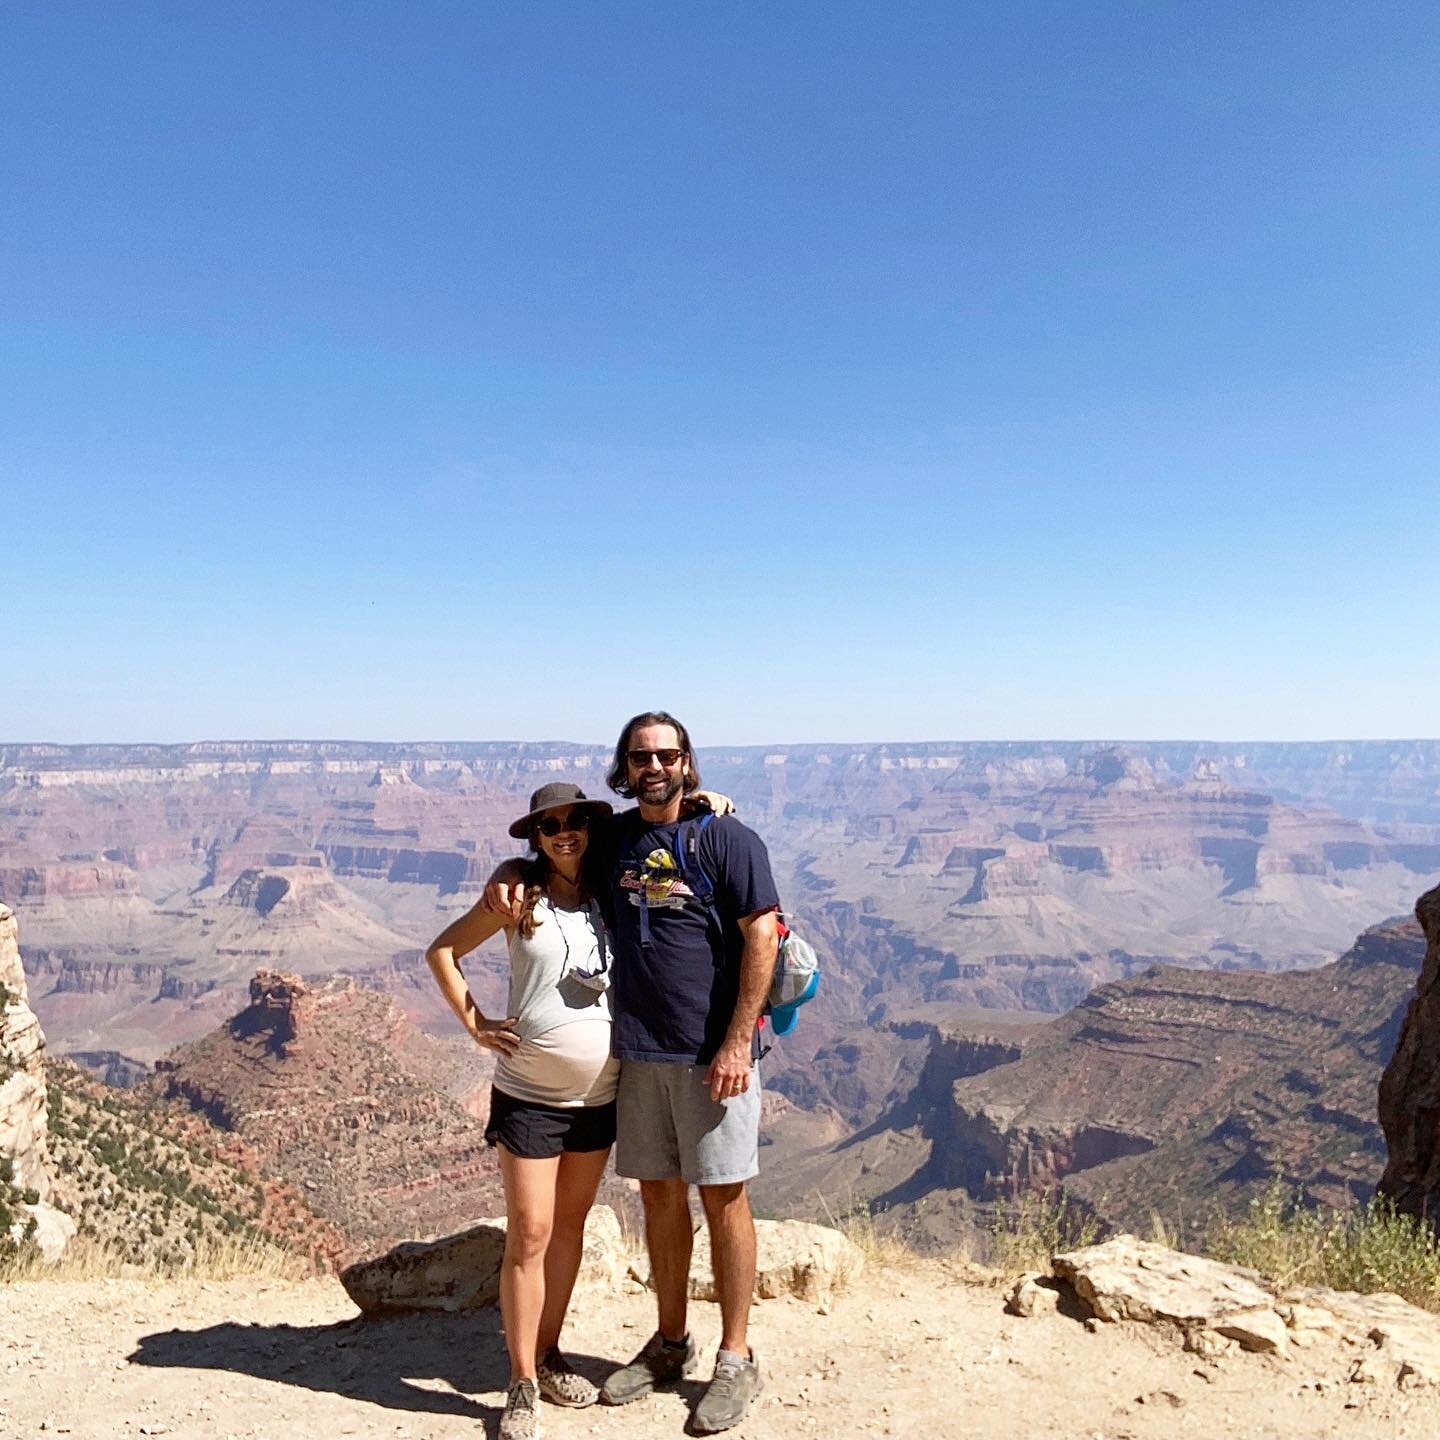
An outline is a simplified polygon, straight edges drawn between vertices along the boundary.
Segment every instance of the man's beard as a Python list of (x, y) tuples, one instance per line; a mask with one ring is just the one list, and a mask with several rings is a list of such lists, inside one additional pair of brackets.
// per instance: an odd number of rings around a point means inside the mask
[(656, 807), (662, 807), (669, 804), (684, 788), (684, 775), (678, 771), (671, 773), (667, 773), (662, 783), (652, 781), (647, 777), (636, 785), (636, 796), (641, 802)]

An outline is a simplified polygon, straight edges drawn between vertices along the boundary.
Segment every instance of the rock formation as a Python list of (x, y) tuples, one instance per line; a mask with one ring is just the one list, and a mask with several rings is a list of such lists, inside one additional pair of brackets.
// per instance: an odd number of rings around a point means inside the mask
[(14, 1183), (47, 1199), (51, 1186), (47, 1155), (46, 1089), (44, 1074), (44, 1038), (38, 1021), (29, 1007), (27, 986), (19, 952), (15, 917), (8, 907), (0, 904), (0, 1156), (10, 1161)]
[(155, 1075), (130, 1093), (183, 1103), (254, 1148), (271, 1173), (291, 1183), (348, 1238), (348, 1259), (373, 1254), (397, 1241), (444, 1233), (498, 1207), (499, 1173), (482, 1139), (491, 1060), (463, 1036), (449, 1043), (420, 1032), (391, 998), (343, 977), (312, 985), (291, 974), (261, 970), (251, 982), (250, 1004), (225, 1025), (157, 1061)]
[[(791, 1295), (815, 1305), (820, 1312), (828, 1314), (836, 1298), (855, 1283), (864, 1268), (864, 1254), (843, 1234), (834, 1228), (796, 1220), (778, 1221), (760, 1219), (756, 1221), (757, 1264), (754, 1295), (757, 1300)], [(691, 1298), (707, 1301), (719, 1301), (715, 1285), (708, 1227), (702, 1224), (695, 1232), (688, 1289)]]
[[(431, 1310), (453, 1311), (496, 1304), (499, 1296), (499, 1277), (506, 1236), (506, 1221), (503, 1217), (484, 1220), (460, 1233), (427, 1242), (407, 1242), (376, 1258), (347, 1267), (339, 1276), (352, 1300), (366, 1315)], [(589, 1290), (612, 1291), (624, 1277), (624, 1245), (617, 1217), (610, 1207), (596, 1204), (588, 1215), (576, 1292), (582, 1294)]]
[(1252, 1271), (1181, 1252), (1121, 1234), (1102, 1244), (1053, 1256), (1051, 1275), (1025, 1275), (1012, 1288), (1006, 1309), (1023, 1318), (1068, 1306), (1072, 1314), (1086, 1314), (1088, 1325), (1126, 1321), (1156, 1328), (1205, 1360), (1239, 1349), (1285, 1358), (1295, 1349), (1329, 1344), (1350, 1353), (1350, 1383), (1405, 1389), (1440, 1385), (1440, 1318), (1391, 1294), (1359, 1294), (1316, 1287), (1297, 1288), (1271, 1284)]
[(1401, 1210), (1440, 1225), (1440, 890), (1440, 886), (1421, 896), (1416, 905), (1416, 915), (1428, 942), (1414, 997), (1410, 1001), (1393, 1057), (1385, 1069), (1380, 1088), (1380, 1119), (1388, 1147), (1388, 1161), (1379, 1187)]
[[(1161, 968), (1096, 990), (1076, 1010), (1046, 1025), (1013, 1029), (982, 1044), (963, 1026), (936, 1025), (914, 1087), (859, 1133), (809, 1151), (791, 1149), (756, 1182), (761, 1203), (791, 1214), (813, 1213), (816, 1192), (891, 1212), (892, 1222), (921, 1224), (941, 1244), (961, 1238), (974, 1205), (1004, 1204), (1033, 1189), (1055, 1191), (1112, 1224), (1142, 1226), (1157, 1212), (1173, 1227), (1203, 1227), (1217, 1205), (1237, 1212), (1277, 1174), (1315, 1201), (1343, 1207), (1369, 1197), (1383, 1163), (1384, 1144), (1373, 1099), (1420, 969), (1425, 940), (1414, 922), (1396, 921), (1365, 932), (1341, 960), (1317, 970), (1274, 975)], [(905, 1056), (917, 1027), (887, 1022), (847, 1039), (857, 1074), (888, 1073), (868, 1054)], [(832, 1051), (822, 1051), (809, 1075), (814, 1093), (835, 1103), (853, 1092), (829, 1080)], [(915, 1073), (914, 1054), (903, 1060), (903, 1073)]]
[(221, 1131), (186, 1107), (156, 1102), (138, 1090), (115, 1090), (67, 1060), (51, 1058), (46, 1065), (50, 1107), (50, 1146), (58, 1170), (56, 1188), (85, 1236), (118, 1257), (151, 1273), (174, 1273), (227, 1250), (237, 1236), (260, 1246), (274, 1246), (296, 1257), (297, 1272), (308, 1260), (321, 1268), (333, 1268), (346, 1248), (341, 1236), (315, 1214), (298, 1189), (274, 1178), (255, 1150), (234, 1134)]
[(52, 1179), (48, 1150), (48, 1112), (44, 1060), (45, 1041), (38, 1022), (28, 1004), (28, 993), (18, 945), (16, 920), (8, 907), (0, 903), (0, 1161), (4, 1163), (9, 1177), (2, 1189), (12, 1188), (21, 1196), (23, 1209), (33, 1220), (33, 1237), (47, 1258), (56, 1258), (76, 1228), (70, 1218), (50, 1203)]

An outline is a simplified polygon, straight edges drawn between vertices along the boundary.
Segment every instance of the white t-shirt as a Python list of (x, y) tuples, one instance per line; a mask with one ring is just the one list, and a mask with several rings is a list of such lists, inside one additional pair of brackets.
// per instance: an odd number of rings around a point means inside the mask
[(558, 909), (547, 896), (535, 906), (536, 932), (527, 940), (515, 926), (509, 933), (510, 982), (507, 1014), (517, 1017), (516, 1028), (522, 1042), (515, 1054), (498, 1059), (493, 1083), (505, 1093), (526, 1102), (554, 1106), (592, 1106), (613, 1101), (620, 1067), (610, 1054), (612, 1017), (609, 987), (598, 991), (579, 982), (574, 971), (595, 972), (608, 969), (609, 942), (597, 907), (593, 901), (583, 910)]

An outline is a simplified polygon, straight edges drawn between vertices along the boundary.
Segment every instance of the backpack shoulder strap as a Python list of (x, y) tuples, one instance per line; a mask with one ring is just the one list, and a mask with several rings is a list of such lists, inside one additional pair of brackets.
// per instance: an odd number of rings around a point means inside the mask
[(707, 811), (682, 823), (677, 832), (676, 846), (677, 850), (676, 859), (680, 877), (703, 908), (719, 933), (723, 935), (724, 925), (717, 899), (714, 878), (701, 856), (701, 836), (716, 818), (713, 812)]
[(715, 818), (713, 812), (707, 812), (682, 822), (677, 832), (676, 844), (677, 850), (676, 859), (680, 877), (698, 899), (707, 904), (713, 904), (714, 884), (712, 877), (700, 857), (700, 837)]

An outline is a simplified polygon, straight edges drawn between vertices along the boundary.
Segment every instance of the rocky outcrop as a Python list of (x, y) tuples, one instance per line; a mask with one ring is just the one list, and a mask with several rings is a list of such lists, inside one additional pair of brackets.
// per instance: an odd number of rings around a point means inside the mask
[(89, 961), (68, 956), (61, 958), (50, 995), (74, 994), (79, 995), (111, 994), (125, 989), (140, 988), (153, 995), (164, 982), (166, 971), (164, 966), (142, 961)]
[(1142, 1222), (1156, 1208), (1168, 1215), (1185, 1212), (1198, 1183), (1223, 1204), (1238, 1205), (1277, 1172), (1323, 1202), (1344, 1206), (1371, 1193), (1383, 1151), (1372, 1098), (1421, 960), (1421, 936), (1413, 923), (1395, 922), (1365, 933), (1343, 959), (1319, 970), (1285, 975), (1221, 974), (1164, 968), (1099, 989), (1074, 1011), (1033, 1036), (1020, 1060), (953, 1083), (949, 1108), (934, 1119), (940, 1178), (986, 1200), (1058, 1184), (1115, 1223)]
[(52, 1189), (47, 1150), (47, 1114), (44, 1063), (44, 1037), (29, 1004), (25, 977), (19, 952), (16, 920), (8, 907), (0, 903), (0, 1157), (10, 1162), (14, 1184), (23, 1190), (34, 1190), (43, 1201)]
[(154, 1077), (135, 1088), (142, 1097), (179, 1101), (251, 1145), (269, 1171), (300, 1189), (316, 1211), (347, 1236), (349, 1260), (363, 1258), (406, 1238), (450, 1232), (479, 1214), (493, 1213), (501, 1196), (498, 1171), (482, 1137), (491, 1061), (470, 1042), (447, 1043), (421, 1032), (389, 996), (364, 988), (346, 976), (311, 984), (292, 974), (262, 969), (251, 982), (250, 1002), (230, 1023), (158, 1060)]
[[(837, 1297), (851, 1287), (864, 1269), (864, 1256), (855, 1244), (837, 1229), (795, 1220), (756, 1220), (757, 1263), (754, 1295), (757, 1300), (790, 1295), (815, 1305), (821, 1313), (828, 1313)], [(717, 1302), (708, 1228), (702, 1225), (695, 1234), (688, 1289), (692, 1298)]]
[(1409, 1003), (1393, 1056), (1385, 1069), (1380, 1088), (1380, 1119), (1388, 1149), (1388, 1160), (1379, 1187), (1401, 1210), (1440, 1225), (1440, 890), (1440, 886), (1419, 897), (1415, 913), (1427, 939), (1426, 952), (1414, 995)]
[[(492, 1305), (498, 1302), (501, 1263), (506, 1242), (506, 1220), (502, 1218), (484, 1220), (463, 1232), (428, 1242), (407, 1242), (374, 1259), (346, 1267), (339, 1276), (351, 1299), (365, 1315), (433, 1310), (454, 1311)], [(596, 1205), (587, 1217), (580, 1269), (576, 1281), (577, 1293), (589, 1290), (613, 1291), (623, 1278), (625, 1266), (623, 1240), (616, 1213), (606, 1205)]]
[(1349, 1353), (1348, 1379), (1353, 1383), (1405, 1389), (1440, 1384), (1440, 1318), (1391, 1294), (1360, 1294), (1317, 1288), (1276, 1287), (1253, 1272), (1121, 1234), (1102, 1244), (1053, 1256), (1051, 1274), (1022, 1276), (1012, 1289), (1006, 1308), (1014, 1315), (1031, 1316), (1059, 1309), (1090, 1317), (1086, 1324), (1128, 1322), (1152, 1327), (1208, 1360), (1237, 1349), (1286, 1358), (1295, 1349), (1329, 1344)]
[(57, 1172), (56, 1192), (90, 1240), (120, 1260), (150, 1270), (184, 1268), (205, 1252), (225, 1245), (239, 1232), (331, 1269), (344, 1248), (340, 1236), (314, 1214), (299, 1192), (267, 1173), (255, 1151), (233, 1134), (222, 1133), (180, 1106), (157, 1104), (138, 1089), (114, 1089), (67, 1059), (50, 1058), (46, 1067), (50, 1114), (50, 1145)]
[(0, 1176), (0, 1210), (13, 1214), (6, 1198), (18, 1196), (24, 1223), (0, 1235), (0, 1244), (24, 1234), (46, 1260), (57, 1260), (77, 1230), (73, 1219), (50, 1202), (54, 1197), (48, 1138), (48, 1100), (44, 1060), (45, 1041), (36, 1017), (29, 1008), (25, 977), (19, 952), (16, 920), (8, 907), (0, 903), (0, 1161), (5, 1162), (6, 1176)]
[(112, 1050), (108, 1051), (72, 1051), (67, 1058), (93, 1075), (105, 1085), (113, 1089), (125, 1089), (150, 1076), (153, 1068), (144, 1062)]
[[(851, 1287), (864, 1269), (864, 1255), (846, 1235), (833, 1228), (796, 1220), (779, 1221), (760, 1219), (755, 1221), (757, 1254), (754, 1300), (765, 1300), (789, 1295), (815, 1305), (821, 1313), (828, 1313), (837, 1297)], [(687, 1292), (692, 1300), (717, 1301), (708, 1228), (702, 1222), (694, 1233)], [(632, 1263), (631, 1270), (646, 1285), (653, 1284), (648, 1259), (641, 1257)]]

